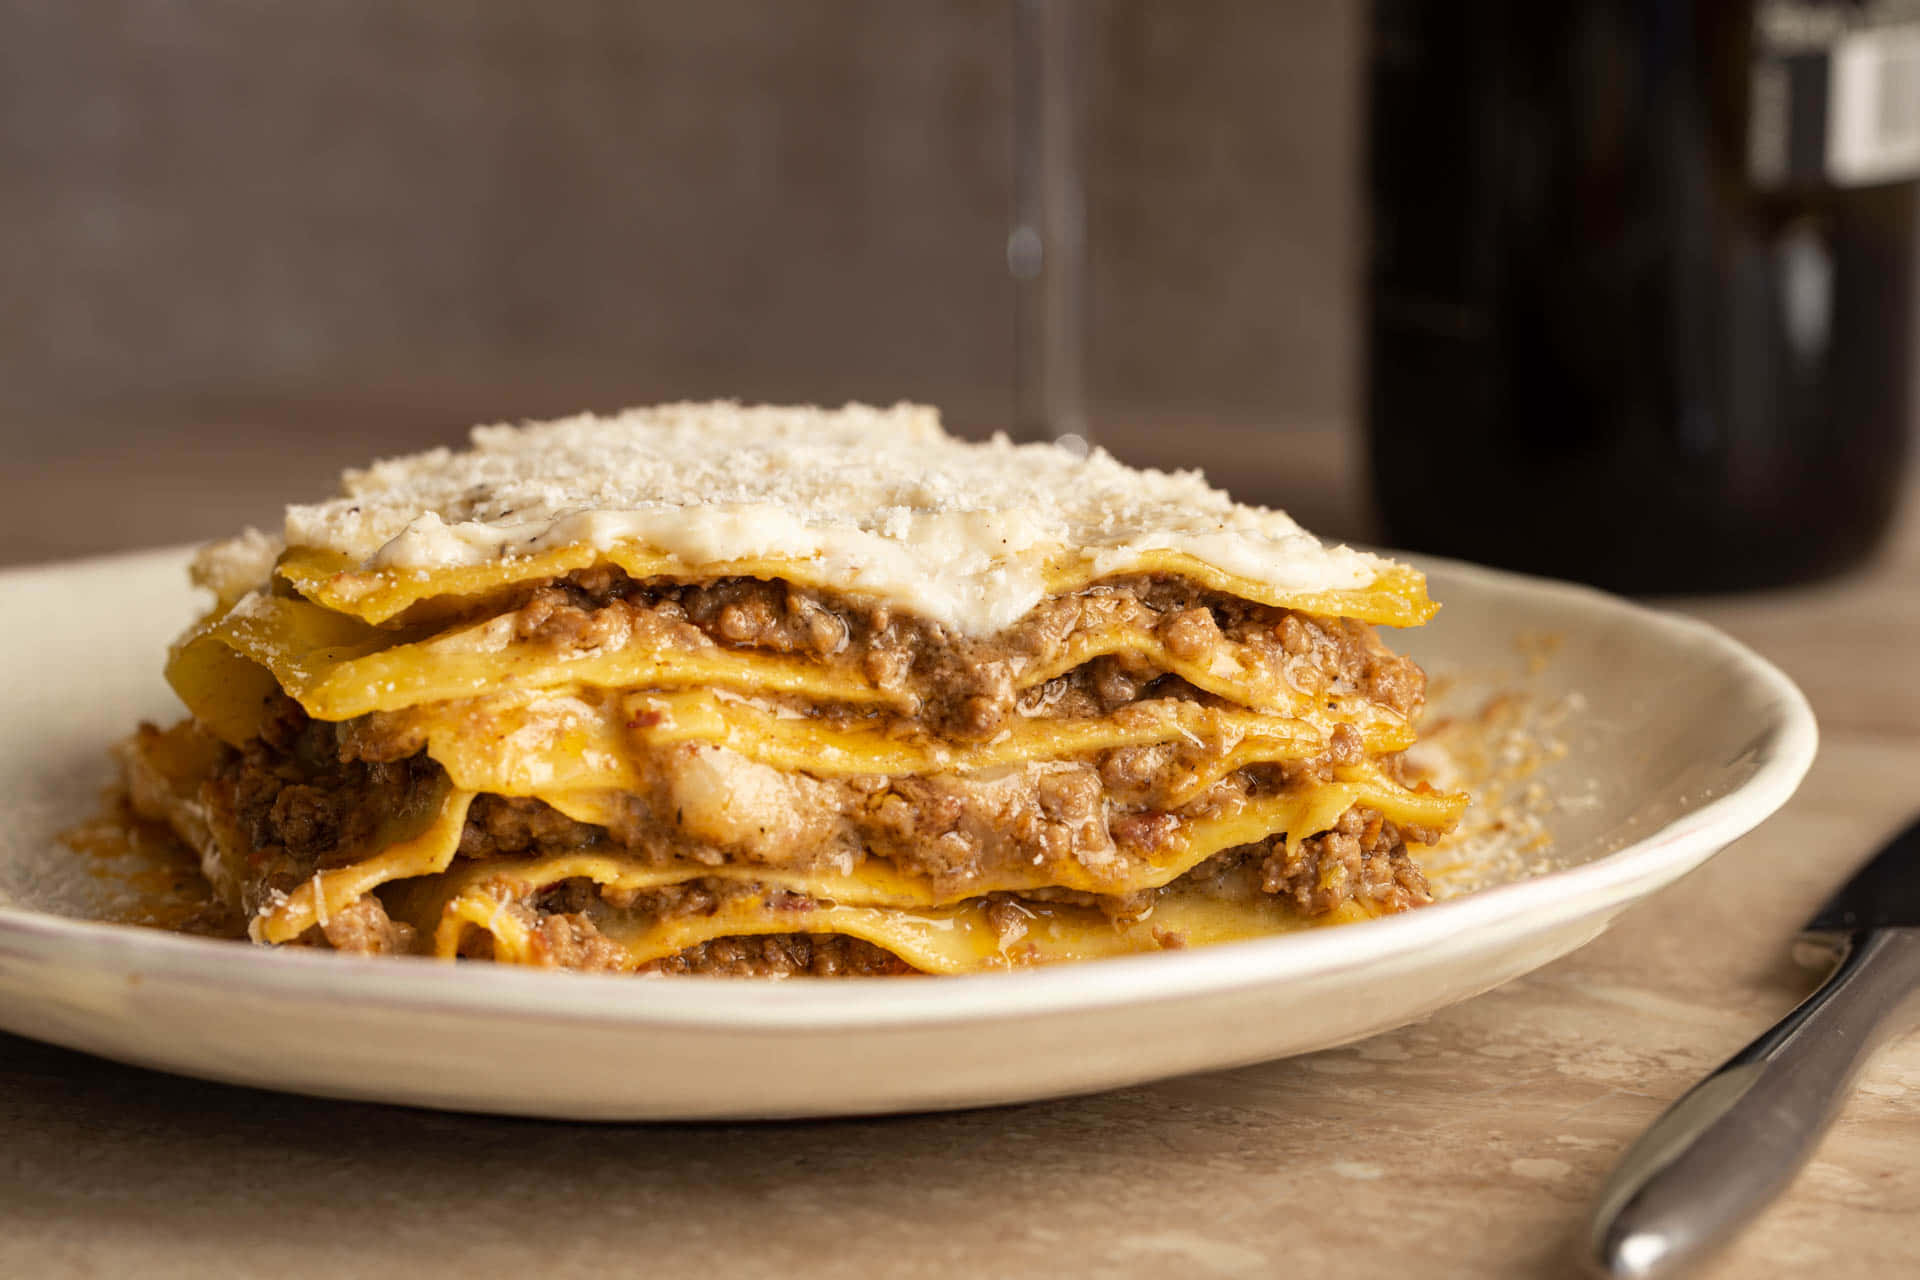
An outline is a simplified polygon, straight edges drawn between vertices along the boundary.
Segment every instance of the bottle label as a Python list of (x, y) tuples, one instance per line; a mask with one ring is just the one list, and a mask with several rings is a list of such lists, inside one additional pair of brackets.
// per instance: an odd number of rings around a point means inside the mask
[(1868, 0), (1853, 5), (1811, 0), (1761, 0), (1755, 10), (1750, 87), (1748, 166), (1751, 178), (1763, 188), (1810, 184), (1860, 186), (1920, 177), (1920, 0)]

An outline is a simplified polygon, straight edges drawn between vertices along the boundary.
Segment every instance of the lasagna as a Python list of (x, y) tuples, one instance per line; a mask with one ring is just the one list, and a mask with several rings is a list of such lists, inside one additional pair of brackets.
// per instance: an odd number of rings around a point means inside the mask
[(470, 449), (432, 451), (347, 473), (341, 497), (288, 509), (283, 537), (251, 533), (201, 552), (193, 573), (215, 604), (173, 647), (166, 674), (191, 714), (172, 729), (144, 726), (122, 753), (134, 806), (192, 844), (215, 894), (242, 914), (254, 942), (621, 972), (786, 975), (950, 974), (1185, 947), (1397, 912), (1431, 900), (1413, 851), (1449, 830), (1467, 800), (1406, 776), (1424, 680), (1374, 629), (1422, 624), (1435, 608), (1412, 569), (1350, 548), (1324, 546), (1281, 512), (1236, 504), (1197, 474), (1148, 472), (1050, 445), (958, 441), (925, 409), (747, 407), (723, 402), (473, 430)]

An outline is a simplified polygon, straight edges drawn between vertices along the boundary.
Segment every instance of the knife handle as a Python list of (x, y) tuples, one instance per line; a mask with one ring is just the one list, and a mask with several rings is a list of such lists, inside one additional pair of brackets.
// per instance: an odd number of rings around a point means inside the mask
[(1901, 1015), (1911, 1015), (1920, 981), (1920, 929), (1880, 928), (1852, 935), (1840, 964), (1824, 984), (1779, 1022), (1676, 1101), (1625, 1154), (1602, 1192), (1589, 1226), (1586, 1261), (1595, 1274), (1609, 1279), (1673, 1276), (1722, 1245), (1787, 1187), (1815, 1150), (1856, 1076), (1876, 1049), (1901, 1027)]

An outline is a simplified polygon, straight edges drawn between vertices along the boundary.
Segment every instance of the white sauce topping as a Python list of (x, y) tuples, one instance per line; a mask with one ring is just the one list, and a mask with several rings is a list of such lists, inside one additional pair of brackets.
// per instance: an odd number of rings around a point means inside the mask
[(1045, 564), (1061, 551), (1087, 550), (1101, 574), (1125, 572), (1148, 550), (1182, 551), (1222, 570), (1286, 590), (1364, 588), (1389, 562), (1346, 547), (1325, 548), (1281, 511), (1238, 505), (1195, 473), (1131, 469), (1097, 448), (1084, 458), (1049, 444), (963, 443), (942, 431), (935, 410), (914, 406), (829, 410), (715, 403), (674, 405), (528, 425), (476, 427), (468, 452), (439, 449), (346, 473), (343, 498), (287, 510), (286, 544), (343, 553), (367, 568), (437, 569), (582, 543), (598, 547), (634, 540), (679, 559), (694, 576), (733, 560), (773, 557), (808, 559), (822, 578), (974, 634), (1003, 629), (1041, 599)]

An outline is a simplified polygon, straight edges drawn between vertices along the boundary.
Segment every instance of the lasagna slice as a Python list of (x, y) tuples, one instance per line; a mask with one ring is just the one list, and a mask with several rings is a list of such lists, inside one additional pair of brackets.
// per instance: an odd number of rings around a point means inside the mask
[(1238, 506), (1195, 474), (1142, 471), (1046, 445), (959, 442), (924, 408), (814, 410), (709, 403), (475, 431), (468, 451), (438, 450), (347, 474), (343, 497), (289, 509), (283, 541), (252, 535), (204, 552), (194, 571), (217, 603), (175, 646), (167, 672), (191, 717), (168, 731), (146, 726), (123, 752), (135, 804), (195, 846), (214, 890), (247, 917), (254, 941), (612, 971), (748, 974), (946, 974), (1183, 947), (1401, 911), (1431, 899), (1412, 851), (1453, 826), (1466, 798), (1409, 782), (1400, 765), (1422, 703), (1423, 674), (1380, 642), (1375, 625), (1416, 626), (1433, 612), (1419, 575), (1401, 565), (1311, 538), (1281, 512)]

